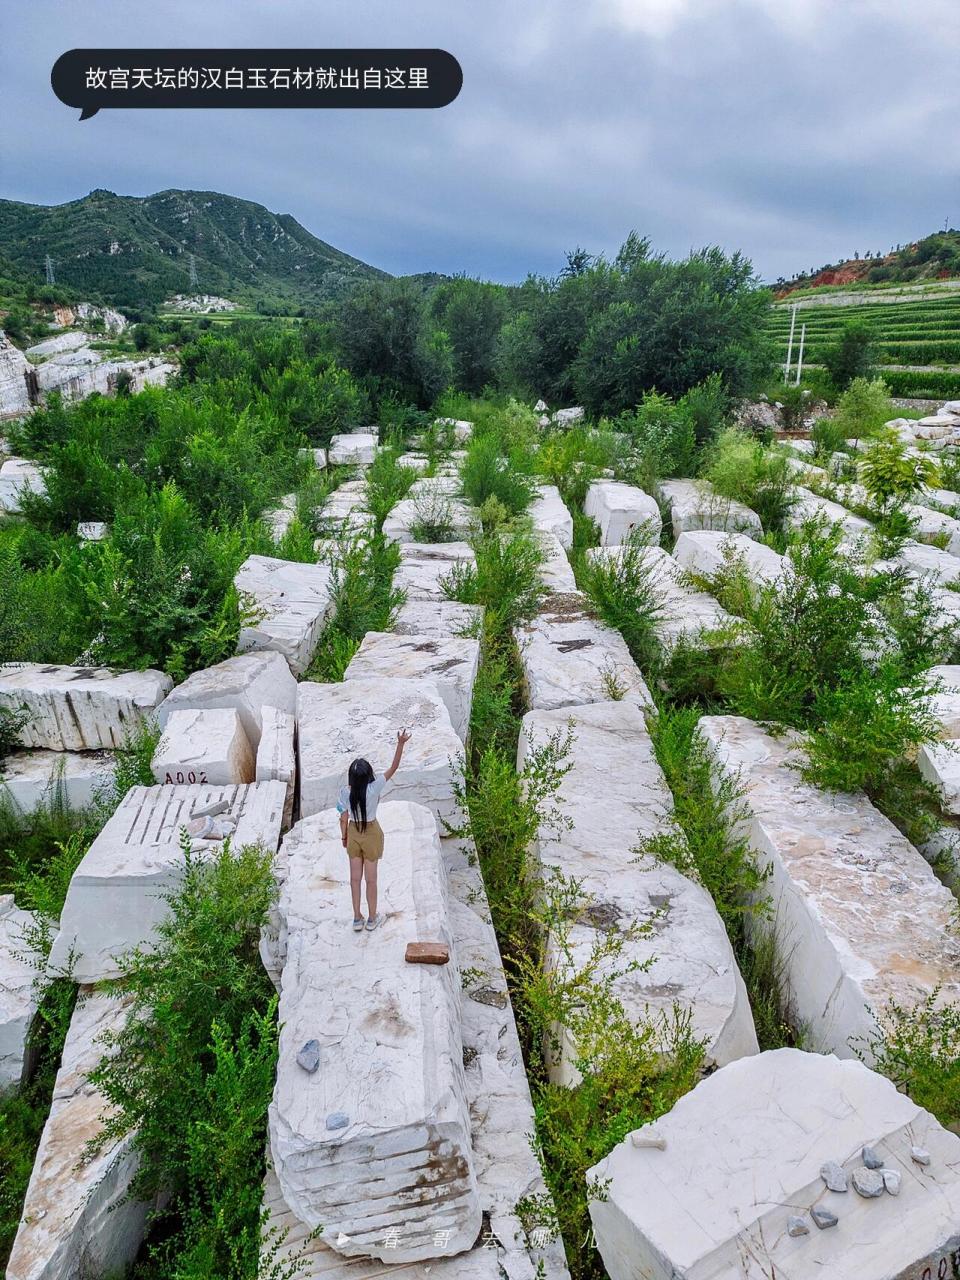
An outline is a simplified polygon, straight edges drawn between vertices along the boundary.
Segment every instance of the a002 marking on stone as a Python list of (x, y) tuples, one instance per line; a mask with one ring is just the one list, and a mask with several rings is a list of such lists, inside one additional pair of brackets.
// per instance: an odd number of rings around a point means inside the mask
[(178, 770), (175, 774), (167, 771), (164, 780), (165, 784), (186, 784), (207, 783), (207, 777), (205, 771), (198, 771), (192, 770), (186, 771)]

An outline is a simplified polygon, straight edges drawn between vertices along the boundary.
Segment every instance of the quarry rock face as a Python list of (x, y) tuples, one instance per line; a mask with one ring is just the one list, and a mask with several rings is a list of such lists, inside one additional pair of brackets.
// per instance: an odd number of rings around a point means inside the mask
[(197, 835), (191, 842), (199, 857), (208, 856), (228, 834), (234, 848), (258, 844), (272, 852), (278, 845), (287, 788), (280, 781), (235, 786), (179, 785), (131, 788), (97, 836), (72, 876), (51, 954), (51, 966), (65, 969), (72, 962), (73, 978), (83, 984), (121, 976), (120, 956), (132, 948), (151, 945), (157, 926), (169, 911), (164, 896), (181, 884), (184, 862), (181, 839), (196, 814), (214, 806), (225, 834), (214, 840)]
[[(611, 1280), (739, 1280), (871, 1277), (875, 1280), (917, 1280), (954, 1274), (960, 1263), (960, 1139), (861, 1062), (785, 1049), (740, 1059), (703, 1080), (659, 1120), (627, 1137), (587, 1175), (607, 1184), (607, 1199), (589, 1206), (599, 1250)], [(864, 1145), (872, 1146), (884, 1165), (879, 1199), (828, 1189), (825, 1169), (841, 1172), (853, 1186), (870, 1172), (863, 1164)], [(919, 1145), (929, 1153), (929, 1165), (920, 1165), (911, 1154)], [(648, 1144), (654, 1135), (664, 1143), (662, 1150)], [(788, 1229), (797, 1219), (807, 1230)]]
[(242, 725), (238, 711), (234, 708), (184, 709), (172, 712), (166, 722), (162, 737), (154, 754), (151, 766), (154, 777), (159, 785), (206, 783), (216, 785), (244, 784), (254, 782), (255, 768), (254, 753)]
[(949, 926), (956, 902), (921, 855), (862, 794), (826, 792), (804, 781), (795, 767), (799, 757), (793, 737), (775, 739), (752, 721), (736, 716), (704, 716), (698, 726), (719, 772), (736, 777), (743, 788), (744, 816), (739, 827), (770, 877), (764, 888), (771, 900), (783, 970), (784, 995), (796, 1025), (802, 1025), (812, 1047), (852, 1058), (856, 1050), (870, 1057), (870, 1043), (879, 1038), (879, 1019), (891, 1001), (909, 1011), (939, 988), (942, 1001), (954, 1002), (960, 992), (960, 942)]
[(594, 616), (587, 598), (579, 593), (549, 595), (533, 619), (516, 630), (530, 708), (546, 710), (592, 702), (609, 701), (618, 694), (641, 706), (652, 708), (653, 702), (642, 676), (632, 659), (620, 633), (607, 627)]
[(430, 544), (406, 543), (400, 545), (400, 563), (394, 575), (394, 588), (404, 591), (407, 601), (416, 600), (442, 601), (446, 599), (442, 582), (449, 577), (454, 566), (476, 567), (475, 553), (467, 542), (455, 542)]
[(405, 727), (413, 734), (405, 749), (402, 764), (384, 794), (395, 800), (408, 800), (428, 807), (439, 820), (457, 821), (460, 812), (454, 794), (464, 746), (451, 724), (450, 714), (434, 682), (427, 680), (376, 676), (329, 684), (306, 682), (298, 686), (298, 751), (300, 786), (300, 811), (303, 818), (334, 806), (351, 762), (359, 755), (367, 758), (379, 776), (392, 762), (398, 729)]
[(23, 710), (28, 718), (18, 734), (24, 746), (60, 751), (85, 751), (120, 747), (129, 733), (155, 712), (172, 687), (172, 678), (157, 670), (123, 672), (104, 667), (75, 667), (33, 663), (0, 664), (0, 706), (14, 712)]
[(669, 510), (675, 539), (688, 530), (714, 530), (745, 533), (749, 537), (761, 537), (763, 532), (760, 520), (756, 513), (746, 505), (719, 495), (706, 481), (676, 479), (662, 481), (659, 486), (661, 500)]
[[(555, 938), (547, 943), (547, 964), (588, 968), (599, 930), (626, 930), (634, 926), (652, 926), (652, 932), (628, 941), (611, 968), (624, 969), (634, 962), (638, 968), (617, 978), (613, 990), (630, 1017), (638, 1023), (653, 1021), (676, 1005), (690, 1017), (694, 1037), (705, 1042), (708, 1068), (759, 1050), (748, 998), (724, 925), (708, 892), (670, 865), (643, 851), (643, 841), (673, 831), (673, 799), (654, 753), (642, 710), (626, 700), (529, 713), (523, 719), (517, 762), (520, 770), (533, 750), (553, 740), (570, 745), (563, 764), (569, 767), (558, 788), (557, 803), (569, 827), (543, 826), (536, 843), (537, 857), (545, 871), (555, 870), (580, 884), (588, 901), (569, 930), (570, 958), (561, 957)], [(562, 1085), (576, 1085), (575, 1048), (564, 1035), (563, 1051), (551, 1065), (551, 1078)]]
[(347, 434), (334, 435), (327, 450), (327, 465), (332, 466), (369, 466), (375, 461), (378, 445), (377, 434), (356, 432)]
[[(668, 650), (682, 640), (705, 648), (732, 643), (735, 635), (736, 621), (709, 593), (699, 590), (690, 583), (682, 567), (671, 555), (659, 547), (640, 547), (627, 553), (637, 556), (648, 575), (653, 597), (654, 630), (661, 644)], [(597, 547), (587, 549), (587, 559), (593, 561), (621, 561), (627, 551), (624, 547)]]
[(0, 419), (24, 415), (32, 409), (31, 386), (32, 367), (23, 352), (0, 330)]
[(15, 751), (0, 763), (0, 794), (6, 794), (21, 813), (28, 814), (51, 802), (76, 810), (90, 806), (110, 787), (115, 761), (114, 753), (108, 750), (79, 752), (40, 750)]
[(380, 676), (416, 681), (429, 681), (436, 687), (448, 711), (453, 728), (462, 742), (466, 742), (469, 726), (473, 692), (479, 664), (479, 643), (476, 639), (451, 637), (406, 636), (382, 632), (367, 632), (358, 650), (344, 672), (344, 680), (374, 679)]
[(654, 499), (635, 486), (612, 480), (596, 480), (588, 488), (583, 512), (595, 521), (599, 528), (601, 545), (620, 545), (632, 537), (654, 545), (658, 543), (662, 526), (662, 520), (658, 504)]
[(332, 607), (329, 566), (300, 563), (251, 554), (240, 567), (234, 579), (234, 585), (254, 612), (255, 618), (241, 626), (237, 648), (240, 653), (269, 650), (283, 654), (295, 676), (302, 674), (309, 665)]
[[(324, 1242), (346, 1256), (370, 1255), (398, 1263), (460, 1253), (476, 1242), (481, 1220), (465, 1086), (460, 1019), (460, 981), (450, 927), (444, 866), (434, 817), (419, 804), (382, 802), (378, 816), (385, 833), (391, 868), (381, 886), (381, 927), (356, 939), (350, 934), (349, 861), (341, 845), (337, 811), (327, 810), (298, 823), (284, 841), (280, 906), (287, 942), (281, 981), (279, 1063), (269, 1123), (272, 1158), (282, 1198), (301, 1222), (321, 1229)], [(405, 964), (405, 945), (411, 939), (444, 942), (452, 957), (446, 966)], [(318, 1041), (319, 1070), (308, 1072), (296, 1061), (303, 1044)]]
[(263, 651), (239, 655), (192, 674), (169, 694), (157, 709), (157, 719), (161, 728), (165, 727), (171, 713), (180, 709), (236, 708), (249, 741), (254, 748), (259, 746), (263, 722), (263, 708), (273, 707), (292, 715), (296, 709), (297, 684), (283, 655), (278, 652)]
[(12, 894), (0, 895), (0, 1095), (18, 1087), (23, 1079), (27, 1058), (27, 1041), (38, 1008), (39, 994), (36, 982), (40, 971), (31, 960), (31, 952), (26, 933), (34, 921), (31, 914), (17, 908)]
[(143, 1238), (149, 1205), (126, 1198), (138, 1166), (131, 1135), (111, 1144), (91, 1159), (81, 1160), (86, 1144), (101, 1134), (107, 1101), (86, 1081), (103, 1056), (102, 1035), (120, 1030), (129, 1012), (129, 1002), (82, 986), (66, 1038), (50, 1107), (24, 1201), (23, 1214), (6, 1270), (7, 1280), (66, 1280), (87, 1275), (102, 1276), (123, 1274), (135, 1258)]
[(788, 560), (768, 547), (741, 534), (712, 531), (694, 531), (681, 534), (674, 547), (673, 556), (682, 568), (698, 576), (713, 577), (730, 564), (742, 563), (750, 581), (759, 586), (770, 585), (782, 581), (789, 568)]
[(559, 490), (555, 485), (541, 484), (528, 509), (535, 530), (539, 533), (553, 535), (565, 550), (573, 545), (573, 521), (572, 516), (563, 501)]

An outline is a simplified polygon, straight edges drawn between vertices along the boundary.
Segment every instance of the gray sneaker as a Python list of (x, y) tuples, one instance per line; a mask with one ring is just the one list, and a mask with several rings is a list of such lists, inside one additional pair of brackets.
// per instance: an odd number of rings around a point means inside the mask
[(358, 917), (353, 920), (353, 931), (358, 932), (362, 931), (364, 927), (364, 922), (362, 917)]
[(377, 915), (368, 919), (364, 928), (368, 931), (374, 931), (378, 926), (380, 922), (380, 917)]

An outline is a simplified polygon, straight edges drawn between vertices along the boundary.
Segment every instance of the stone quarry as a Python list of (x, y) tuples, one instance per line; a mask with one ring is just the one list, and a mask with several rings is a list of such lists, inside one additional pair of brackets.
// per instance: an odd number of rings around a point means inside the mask
[(816, 1276), (838, 1280), (928, 1280), (955, 1275), (960, 1263), (960, 1139), (860, 1062), (786, 1049), (741, 1058), (703, 1080), (658, 1121), (631, 1134), (589, 1173), (607, 1187), (606, 1198), (593, 1200), (590, 1210), (599, 1250), (610, 1280), (804, 1280)]
[(943, 1001), (955, 1001), (960, 993), (960, 940), (950, 925), (956, 902), (915, 848), (863, 795), (823, 791), (802, 780), (797, 769), (796, 743), (789, 737), (774, 738), (753, 722), (737, 716), (704, 716), (698, 724), (719, 773), (736, 778), (744, 790), (741, 829), (770, 877), (767, 884), (783, 966), (784, 995), (797, 1024), (804, 1026), (812, 1048), (846, 1057), (866, 1053), (880, 1034), (879, 1018), (891, 1000), (908, 1009), (938, 990)]
[(156, 711), (172, 687), (172, 678), (158, 671), (121, 672), (102, 667), (76, 667), (30, 663), (0, 664), (0, 706), (14, 712), (24, 710), (27, 718), (19, 733), (22, 745), (56, 751), (88, 751), (122, 746), (128, 734)]
[(237, 648), (239, 653), (267, 650), (281, 653), (286, 659), (294, 675), (302, 675), (307, 669), (315, 651), (324, 625), (332, 610), (329, 566), (319, 564), (304, 564), (251, 554), (234, 577), (234, 584), (252, 616), (241, 627)]
[[(390, 873), (382, 885), (383, 926), (353, 947), (344, 946), (344, 926), (349, 922), (349, 862), (340, 843), (337, 811), (328, 809), (300, 822), (284, 841), (280, 912), (286, 935), (279, 1014), (281, 1034), (277, 1082), (270, 1110), (270, 1148), (281, 1197), (301, 1222), (322, 1229), (322, 1241), (347, 1256), (368, 1255), (401, 1263), (461, 1252), (475, 1243), (481, 1220), (465, 1086), (460, 1019), (461, 991), (447, 904), (446, 876), (434, 816), (420, 804), (383, 803), (378, 814), (390, 845)], [(404, 945), (409, 938), (443, 941), (452, 954), (446, 966), (405, 964)], [(303, 1046), (318, 1045), (318, 1066), (304, 1065)], [(434, 1242), (438, 1231), (446, 1238), (441, 1248)]]
[[(268, 850), (275, 850), (279, 840), (287, 789), (280, 780), (232, 786), (190, 785), (134, 786), (125, 796), (84, 855), (72, 877), (51, 952), (50, 965), (70, 970), (76, 982), (90, 983), (122, 976), (120, 957), (134, 947), (148, 946), (167, 910), (163, 897), (181, 881), (183, 869), (182, 837), (186, 830), (199, 857), (209, 853), (228, 836), (235, 847), (258, 844)], [(205, 820), (203, 814), (211, 808), (216, 812)]]
[(660, 509), (655, 499), (635, 486), (612, 480), (596, 480), (588, 488), (583, 512), (595, 521), (600, 531), (601, 545), (618, 545), (632, 539), (655, 545), (659, 540), (662, 524)]
[[(640, 1023), (678, 1007), (690, 1016), (694, 1036), (705, 1041), (707, 1065), (716, 1066), (759, 1050), (746, 991), (724, 927), (707, 890), (650, 853), (643, 852), (643, 841), (672, 831), (673, 799), (656, 759), (641, 708), (625, 700), (548, 711), (534, 710), (525, 715), (518, 750), (518, 769), (535, 748), (570, 737), (567, 771), (556, 798), (568, 828), (542, 828), (535, 849), (544, 872), (556, 871), (581, 885), (585, 901), (566, 940), (572, 961), (558, 959), (563, 949), (548, 941), (548, 963), (588, 965), (597, 931), (650, 929), (627, 942), (614, 967), (638, 966), (617, 979), (614, 989), (626, 1012)], [(564, 1085), (576, 1084), (575, 1047), (566, 1042), (551, 1069), (552, 1079)]]

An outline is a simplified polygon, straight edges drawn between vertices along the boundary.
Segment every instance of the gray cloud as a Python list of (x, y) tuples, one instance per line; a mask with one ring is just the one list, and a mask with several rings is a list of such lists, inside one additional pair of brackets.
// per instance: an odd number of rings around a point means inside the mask
[[(960, 18), (953, 0), (763, 0), (493, 0), (481, 5), (356, 0), (348, 6), (307, 0), (153, 0), (89, 0), (81, 7), (54, 0), (7, 0), (0, 93), (5, 127), (0, 147), (2, 195), (44, 204), (72, 199), (97, 186), (135, 195), (175, 186), (227, 191), (292, 214), (319, 237), (391, 271), (460, 270), (500, 280), (519, 280), (529, 271), (553, 273), (574, 244), (611, 254), (633, 227), (672, 254), (712, 242), (744, 250), (768, 279), (860, 250), (885, 248), (960, 219), (957, 137)], [(112, 46), (442, 45), (460, 57), (466, 78), (460, 100), (441, 112), (105, 112), (83, 125), (49, 90), (49, 67), (67, 47)]]

